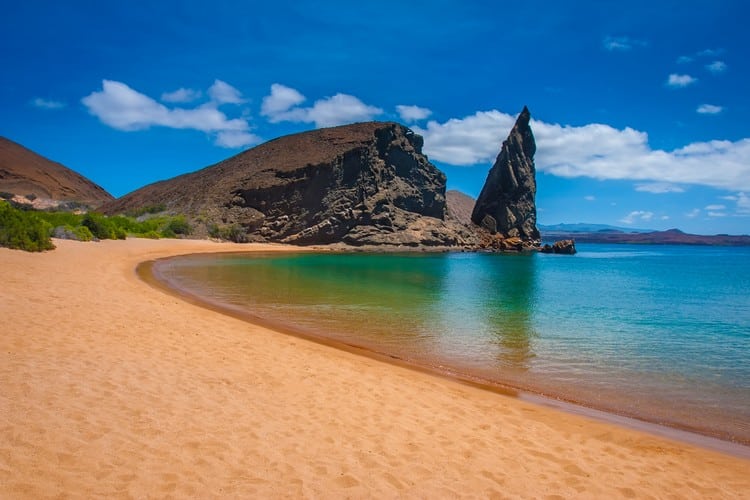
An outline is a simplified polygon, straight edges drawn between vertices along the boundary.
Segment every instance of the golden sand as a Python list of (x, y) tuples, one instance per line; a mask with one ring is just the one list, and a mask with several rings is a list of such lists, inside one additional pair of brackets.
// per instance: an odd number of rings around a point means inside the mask
[(0, 498), (79, 497), (363, 497), (716, 498), (750, 497), (750, 461), (563, 412), (285, 335), (194, 305), (149, 286), (134, 274), (139, 261), (187, 253), (250, 250), (287, 250), (275, 245), (241, 246), (204, 241), (134, 240), (93, 243), (57, 241), (57, 250), (38, 255), (0, 248)]

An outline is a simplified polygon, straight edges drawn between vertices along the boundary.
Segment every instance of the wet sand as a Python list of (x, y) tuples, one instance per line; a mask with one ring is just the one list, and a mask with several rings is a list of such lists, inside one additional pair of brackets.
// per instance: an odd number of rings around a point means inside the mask
[(0, 332), (0, 498), (37, 498), (42, 496), (203, 497), (291, 496), (326, 497), (539, 497), (750, 498), (750, 461), (520, 400), (287, 335), (194, 305), (148, 285), (135, 275), (137, 263), (177, 254), (241, 250), (286, 251), (277, 245), (242, 246), (201, 241), (131, 240), (94, 243), (56, 241), (57, 250), (39, 255), (0, 249)]

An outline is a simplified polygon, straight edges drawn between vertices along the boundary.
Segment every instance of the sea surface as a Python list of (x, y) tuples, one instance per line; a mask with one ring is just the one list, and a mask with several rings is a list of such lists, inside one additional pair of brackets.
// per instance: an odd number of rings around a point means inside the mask
[(571, 402), (596, 409), (745, 444), (750, 444), (750, 248), (605, 245), (579, 245), (578, 255), (451, 253), (425, 254), (327, 253), (196, 255), (159, 261), (154, 274), (172, 286), (214, 303), (241, 310), (303, 332), (351, 344), (437, 370)]

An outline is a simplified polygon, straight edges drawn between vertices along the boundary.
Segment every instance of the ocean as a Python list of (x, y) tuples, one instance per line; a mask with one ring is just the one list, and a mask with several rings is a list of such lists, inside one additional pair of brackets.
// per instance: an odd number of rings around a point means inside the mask
[(215, 305), (237, 309), (304, 333), (359, 347), (437, 371), (658, 424), (750, 445), (750, 247), (641, 246), (581, 244), (577, 255), (458, 253), (318, 253), (195, 255), (159, 261), (153, 268), (158, 279)]

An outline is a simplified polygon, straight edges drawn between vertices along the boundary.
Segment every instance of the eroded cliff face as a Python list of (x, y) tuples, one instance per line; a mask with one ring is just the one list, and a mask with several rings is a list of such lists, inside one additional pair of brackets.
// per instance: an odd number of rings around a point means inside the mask
[(474, 207), (471, 218), (472, 222), (484, 228), (498, 240), (520, 241), (524, 247), (538, 247), (540, 243), (540, 234), (536, 226), (536, 212), (535, 199), (536, 189), (534, 157), (536, 146), (533, 134), (529, 124), (530, 116), (528, 109), (524, 107), (507, 139), (503, 142), (501, 150), (488, 175), (487, 179)]
[(276, 241), (301, 245), (343, 243), (356, 246), (385, 245), (471, 247), (477, 245), (477, 236), (473, 230), (446, 217), (445, 176), (422, 153), (422, 138), (398, 123), (370, 122), (317, 130), (276, 139), (206, 169), (140, 189), (104, 207), (108, 213), (117, 213), (150, 205), (165, 204), (168, 211), (186, 214), (210, 227), (231, 227), (235, 239), (251, 241)]

